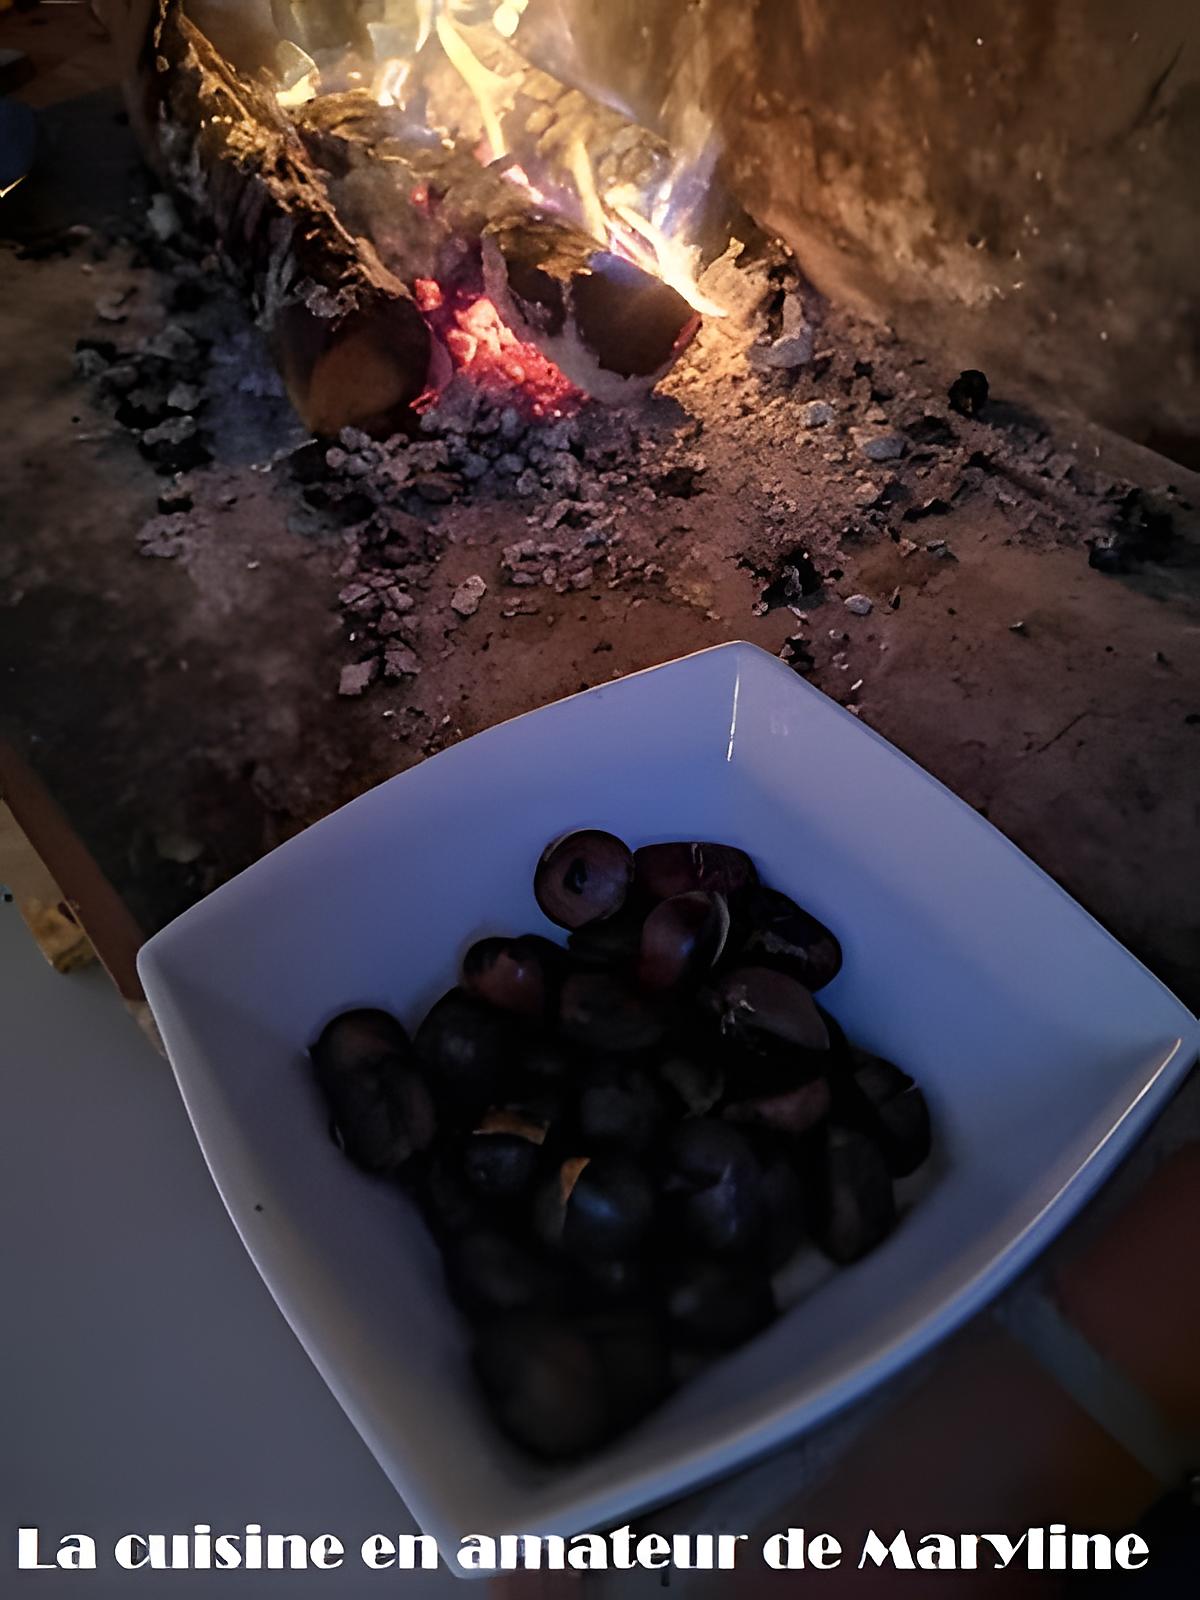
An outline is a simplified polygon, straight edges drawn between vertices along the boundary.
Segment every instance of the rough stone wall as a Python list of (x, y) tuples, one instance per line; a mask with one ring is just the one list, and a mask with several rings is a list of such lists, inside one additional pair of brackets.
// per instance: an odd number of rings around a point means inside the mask
[(533, 0), (521, 36), (623, 98), (635, 113), (677, 134), (682, 108), (701, 102), (719, 129), (733, 188), (752, 215), (792, 244), (817, 286), (939, 346), (955, 361), (981, 367), (1195, 463), (1200, 459), (1200, 9), (1190, 0), (739, 0)]
[[(1188, 0), (530, 0), (518, 41), (539, 63), (615, 100), (679, 144), (693, 135), (700, 112), (713, 123), (733, 192), (759, 222), (789, 241), (816, 286), (943, 352), (948, 363), (980, 367), (1031, 397), (1069, 406), (1195, 466), (1200, 464), (1200, 5)], [(188, 0), (189, 9), (229, 54), (251, 69), (269, 59), (273, 29), (269, 0)], [(129, 15), (147, 11), (147, 0), (103, 0), (130, 36)]]

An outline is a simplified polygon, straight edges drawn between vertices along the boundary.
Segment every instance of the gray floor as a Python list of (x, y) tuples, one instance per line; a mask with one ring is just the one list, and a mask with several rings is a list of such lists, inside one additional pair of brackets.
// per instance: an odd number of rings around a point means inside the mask
[[(242, 1248), (208, 1175), (170, 1072), (133, 1024), (100, 970), (59, 977), (42, 961), (12, 904), (0, 904), (0, 1369), (1, 1595), (147, 1595), (357, 1595), (403, 1581), (406, 1595), (446, 1594), (454, 1579), (439, 1574), (371, 1573), (356, 1552), (367, 1533), (413, 1531), (407, 1513), (289, 1331)], [(341, 1571), (334, 1573), (124, 1573), (112, 1561), (112, 1545), (124, 1532), (189, 1532), (196, 1522), (240, 1534), (249, 1520), (277, 1532), (336, 1533), (350, 1553)], [(16, 1571), (16, 1528), (38, 1526), (50, 1551), (66, 1533), (85, 1532), (96, 1538), (98, 1570), (82, 1579), (74, 1573)]]

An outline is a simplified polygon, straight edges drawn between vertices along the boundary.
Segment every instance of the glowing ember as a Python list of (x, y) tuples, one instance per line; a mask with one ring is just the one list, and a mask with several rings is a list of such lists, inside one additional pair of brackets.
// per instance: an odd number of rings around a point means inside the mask
[[(479, 389), (534, 419), (553, 419), (576, 412), (585, 398), (556, 365), (532, 345), (521, 341), (502, 319), (494, 303), (485, 296), (472, 296), (464, 291), (446, 291), (434, 281), (421, 278), (414, 286), (415, 299), (432, 331), (448, 353), (454, 370), (466, 372)], [(416, 402), (416, 410), (426, 410), (437, 401), (437, 391), (432, 388)]]

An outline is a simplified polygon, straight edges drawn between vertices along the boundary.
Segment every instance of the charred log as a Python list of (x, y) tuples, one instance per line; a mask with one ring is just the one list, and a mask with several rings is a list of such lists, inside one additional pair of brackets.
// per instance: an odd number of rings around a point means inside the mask
[(618, 399), (652, 384), (667, 371), (698, 327), (699, 318), (673, 288), (598, 244), (595, 238), (560, 216), (547, 212), (522, 188), (478, 163), (465, 148), (428, 142), (411, 132), (402, 113), (379, 105), (362, 92), (319, 97), (295, 113), (297, 127), (314, 163), (327, 173), (332, 203), (348, 229), (367, 239), (388, 267), (410, 284), (421, 278), (489, 296), (512, 329), (547, 355), (584, 391), (601, 399)]
[(176, 0), (161, 0), (154, 32), (152, 137), (161, 168), (212, 227), (224, 257), (249, 290), (299, 415), (314, 432), (328, 435), (349, 424), (380, 432), (393, 431), (425, 386), (430, 365), (431, 336), (408, 286), (381, 262), (368, 241), (352, 236), (342, 224), (294, 126), (278, 107), (268, 86), (238, 75), (184, 14)]
[(380, 434), (404, 425), (413, 403), (446, 368), (446, 358), (418, 303), (421, 280), (491, 298), (515, 334), (539, 348), (580, 388), (599, 398), (620, 399), (651, 385), (670, 368), (700, 320), (679, 294), (651, 274), (620, 258), (498, 171), (482, 167), (465, 146), (440, 143), (361, 91), (323, 96), (290, 113), (279, 105), (270, 75), (239, 72), (188, 18), (179, 0), (155, 0), (151, 47), (141, 52), (141, 93), (155, 163), (212, 226), (223, 256), (248, 287), (298, 412), (312, 431), (328, 435), (349, 424)]

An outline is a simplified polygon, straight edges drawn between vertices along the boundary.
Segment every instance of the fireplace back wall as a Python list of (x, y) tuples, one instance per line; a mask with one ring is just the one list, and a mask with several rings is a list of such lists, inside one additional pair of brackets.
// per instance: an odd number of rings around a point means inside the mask
[(1200, 214), (1197, 200), (1200, 141), (1200, 56), (1195, 7), (1185, 0), (930, 0), (916, 6), (882, 0), (619, 0), (532, 0), (520, 33), (524, 50), (619, 94), (636, 114), (678, 140), (685, 111), (699, 103), (713, 116), (736, 193), (757, 220), (786, 239), (819, 289), (852, 300), (963, 365), (981, 366), (1038, 397), (1074, 404), (1087, 415), (1195, 465), (1200, 463)]

